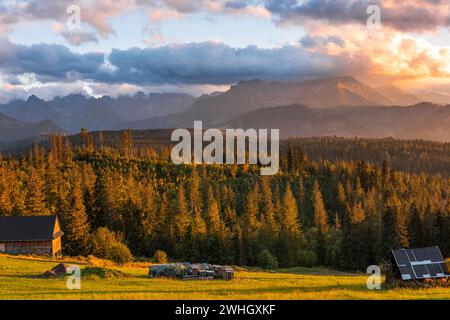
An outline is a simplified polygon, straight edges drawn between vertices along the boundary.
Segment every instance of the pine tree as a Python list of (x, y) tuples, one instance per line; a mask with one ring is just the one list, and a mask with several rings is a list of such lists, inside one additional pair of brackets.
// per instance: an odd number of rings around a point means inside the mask
[(207, 213), (206, 211), (207, 219), (207, 224), (208, 234), (211, 236), (221, 236), (222, 229), (223, 227), (219, 209), (216, 199), (215, 201), (213, 190), (210, 185), (207, 192)]
[(273, 199), (272, 192), (270, 186), (269, 178), (267, 176), (262, 178), (261, 189), (261, 199), (260, 214), (263, 219), (264, 223), (264, 232), (265, 234), (263, 238), (266, 247), (270, 250), (272, 250), (274, 242), (277, 240), (279, 229), (278, 223), (275, 219), (275, 212), (273, 204)]
[(177, 241), (181, 241), (186, 235), (188, 231), (190, 224), (191, 224), (190, 215), (188, 211), (187, 203), (184, 190), (183, 185), (180, 185), (178, 189), (177, 203), (175, 215), (174, 220), (175, 230), (175, 234)]
[(9, 181), (10, 179), (11, 174), (4, 169), (6, 168), (0, 167), (0, 216), (5, 215), (11, 215), (13, 211), (14, 206), (11, 197), (12, 190), (10, 189), (11, 185)]
[(167, 194), (168, 193), (164, 191), (161, 196), (161, 201), (158, 213), (158, 218), (157, 218), (160, 222), (158, 233), (161, 240), (161, 245), (166, 248), (170, 246), (170, 239), (172, 239), (174, 235), (173, 224), (173, 217), (171, 208), (169, 203), (169, 199)]
[(256, 257), (259, 252), (260, 245), (258, 242), (258, 238), (259, 232), (261, 228), (261, 223), (258, 217), (258, 195), (259, 189), (257, 183), (254, 188), (247, 194), (246, 201), (246, 211), (245, 211), (243, 231), (244, 233), (243, 238), (245, 249), (247, 263), (254, 265), (256, 262)]
[(207, 237), (207, 246), (206, 251), (208, 255), (212, 262), (218, 263), (222, 260), (226, 250), (225, 246), (226, 238), (227, 237), (221, 216), (219, 207), (217, 202), (214, 196), (213, 190), (210, 185), (207, 192), (206, 213)]
[(320, 186), (317, 180), (314, 183), (312, 192), (313, 198), (314, 221), (314, 225), (316, 230), (316, 250), (318, 262), (321, 264), (325, 264), (326, 254), (326, 236), (328, 232), (329, 227), (328, 222), (328, 217), (323, 201), (322, 195), (320, 190)]
[(201, 216), (202, 212), (202, 207), (203, 207), (201, 194), (200, 193), (200, 179), (197, 172), (196, 168), (194, 165), (192, 172), (190, 182), (189, 190), (190, 202), (191, 212), (193, 217), (197, 215)]
[(419, 247), (423, 246), (424, 240), (423, 230), (422, 223), (422, 219), (420, 211), (415, 202), (414, 201), (410, 209), (409, 231), (411, 246), (415, 247)]
[(280, 241), (278, 253), (279, 259), (282, 266), (290, 267), (295, 266), (297, 258), (297, 251), (300, 247), (301, 237), (301, 228), (298, 219), (298, 213), (297, 204), (288, 182), (283, 199), (283, 209), (281, 223)]
[(89, 252), (89, 225), (83, 202), (83, 198), (82, 191), (79, 179), (76, 177), (67, 202), (64, 206), (64, 210), (61, 214), (61, 219), (63, 230), (65, 234), (63, 239), (64, 247), (64, 251), (68, 254), (73, 256), (78, 255), (87, 255)]
[(139, 237), (142, 242), (142, 249), (146, 255), (150, 255), (151, 250), (156, 250), (155, 243), (161, 221), (157, 218), (156, 193), (150, 183), (148, 183), (143, 189), (141, 197), (142, 198), (142, 202), (140, 210), (141, 211), (140, 226), (140, 237)]
[(26, 200), (26, 206), (27, 210), (26, 214), (30, 216), (47, 215), (51, 214), (46, 205), (46, 201), (44, 193), (44, 184), (42, 180), (37, 171), (31, 167), (30, 172), (28, 179), (28, 192)]
[(398, 199), (394, 194), (388, 200), (383, 213), (382, 222), (382, 227), (381, 242), (380, 246), (382, 251), (381, 252), (381, 257), (388, 257), (390, 250), (395, 249), (401, 248), (405, 248), (409, 247), (408, 234), (406, 222), (405, 215), (402, 211), (401, 205)]
[(298, 220), (298, 210), (296, 202), (291, 190), (289, 182), (286, 189), (283, 200), (283, 212), (281, 224), (281, 228), (283, 233), (287, 235), (292, 239), (299, 239), (301, 232), (301, 228), (300, 224)]
[(314, 221), (314, 225), (318, 233), (323, 234), (327, 234), (329, 226), (328, 223), (328, 217), (323, 200), (321, 191), (320, 190), (320, 186), (317, 180), (314, 182), (312, 194), (313, 199)]

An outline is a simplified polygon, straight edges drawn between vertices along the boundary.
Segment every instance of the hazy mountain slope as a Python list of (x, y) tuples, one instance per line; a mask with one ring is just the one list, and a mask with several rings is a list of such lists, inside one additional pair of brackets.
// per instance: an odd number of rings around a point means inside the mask
[(281, 137), (302, 136), (317, 136), (364, 137), (378, 138), (383, 137), (394, 137), (408, 139), (426, 139), (440, 141), (450, 141), (450, 108), (426, 103), (422, 103), (408, 107), (341, 107), (326, 109), (318, 109), (312, 110), (304, 106), (296, 105), (284, 107), (274, 107), (258, 110), (239, 117), (222, 126), (228, 128), (279, 128)]
[(422, 101), (425, 101), (437, 104), (446, 105), (450, 105), (450, 94), (446, 94), (433, 92), (425, 92), (427, 93), (422, 93), (418, 94), (418, 95)]
[[(347, 107), (330, 110), (330, 114), (337, 114), (345, 116), (352, 121), (359, 123), (370, 129), (382, 132), (387, 137), (394, 136), (402, 129), (422, 120), (430, 117), (435, 118), (438, 112), (442, 107), (438, 105), (434, 105), (429, 103), (421, 103), (413, 106), (406, 107), (394, 106), (385, 107), (373, 106), (362, 107), (362, 108)], [(420, 138), (420, 131), (413, 137), (416, 138)]]
[(187, 111), (191, 106), (195, 100), (195, 98), (187, 94), (167, 93), (151, 93), (148, 95), (140, 92), (133, 96), (120, 96), (116, 99), (106, 96), (100, 98), (106, 103), (122, 118), (126, 121), (137, 121), (154, 117), (161, 117), (166, 115), (179, 113)]
[(85, 128), (89, 130), (107, 130), (112, 128), (124, 120), (119, 116), (103, 101), (99, 99), (90, 98), (86, 102), (83, 109), (78, 112), (64, 118), (58, 124), (66, 130), (72, 132), (79, 132), (81, 128)]
[(404, 106), (408, 106), (416, 104), (422, 101), (416, 96), (397, 87), (391, 84), (390, 84), (377, 88), (378, 89), (376, 90), (391, 101), (396, 105)]
[(0, 113), (0, 143), (8, 143), (39, 136), (42, 135), (48, 134), (51, 132), (56, 132), (61, 130), (49, 120), (45, 120), (41, 122), (37, 123), (26, 123), (16, 119), (12, 118)]
[[(171, 114), (166, 116), (158, 117), (154, 117), (147, 119), (135, 121), (130, 121), (122, 122), (112, 127), (112, 130), (119, 130), (132, 129), (136, 130), (157, 129), (163, 129), (183, 127), (179, 124), (183, 122), (184, 114)], [(193, 123), (189, 126), (185, 127), (193, 127)]]
[(435, 113), (429, 114), (415, 121), (408, 126), (405, 126), (403, 129), (396, 133), (395, 137), (404, 139), (411, 138), (417, 138), (419, 133), (421, 139), (432, 140), (446, 142), (450, 142), (450, 106), (438, 108)]
[(302, 105), (296, 104), (291, 106), (279, 107), (271, 107), (252, 112), (236, 119), (223, 125), (224, 128), (255, 128), (280, 129), (280, 136), (283, 138), (298, 136), (318, 136), (365, 137), (383, 137), (382, 133), (364, 127), (350, 120), (344, 116), (338, 115), (328, 114), (322, 110), (312, 110)]
[(299, 84), (298, 89), (294, 98), (296, 102), (304, 104), (314, 108), (325, 108), (344, 105), (349, 106), (374, 105), (390, 105), (393, 103), (377, 91), (354, 78), (346, 76), (347, 77), (338, 77), (304, 82)]

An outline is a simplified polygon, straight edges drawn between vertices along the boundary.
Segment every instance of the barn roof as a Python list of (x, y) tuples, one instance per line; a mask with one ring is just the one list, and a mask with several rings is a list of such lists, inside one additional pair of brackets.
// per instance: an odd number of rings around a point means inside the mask
[(57, 216), (53, 215), (54, 216), (0, 216), (0, 241), (21, 241), (44, 240), (52, 240), (61, 236), (64, 234), (60, 231), (54, 234), (55, 224), (57, 220)]

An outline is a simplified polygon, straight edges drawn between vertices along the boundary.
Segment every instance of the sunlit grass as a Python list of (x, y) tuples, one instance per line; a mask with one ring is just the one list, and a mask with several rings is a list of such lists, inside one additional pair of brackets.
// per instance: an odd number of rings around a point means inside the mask
[[(0, 256), (0, 299), (158, 299), (450, 299), (450, 288), (401, 289), (379, 290), (372, 291), (367, 289), (366, 284), (367, 278), (366, 274), (356, 274), (342, 273), (326, 269), (310, 268), (299, 268), (284, 270), (277, 272), (249, 271), (237, 271), (235, 281), (186, 281), (166, 279), (151, 279), (147, 277), (148, 270), (145, 264), (130, 265), (123, 267), (114, 267), (132, 277), (113, 279), (82, 279), (81, 290), (68, 290), (65, 278), (49, 279), (41, 279), (36, 277), (56, 265), (57, 262), (48, 260), (7, 256)], [(71, 263), (79, 262), (81, 268), (87, 267), (81, 258)]]

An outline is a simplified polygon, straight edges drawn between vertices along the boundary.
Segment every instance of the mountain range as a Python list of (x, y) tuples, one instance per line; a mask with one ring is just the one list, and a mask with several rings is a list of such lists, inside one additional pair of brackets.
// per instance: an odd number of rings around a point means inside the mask
[(49, 120), (64, 131), (71, 133), (78, 132), (81, 128), (85, 128), (89, 130), (108, 130), (126, 121), (136, 121), (157, 116), (163, 116), (173, 113), (179, 113), (187, 110), (192, 104), (195, 98), (189, 95), (172, 93), (166, 94), (152, 93), (148, 95), (140, 92), (133, 96), (120, 96), (116, 98), (112, 98), (108, 96), (104, 96), (100, 98), (89, 97), (79, 94), (73, 94), (63, 97), (57, 97), (50, 101), (45, 101), (33, 95), (26, 100), (16, 100), (12, 101), (7, 104), (0, 105), (0, 112), (10, 117), (29, 123), (35, 123), (45, 120)]
[(344, 76), (309, 81), (285, 83), (276, 81), (268, 82), (257, 80), (241, 81), (224, 92), (216, 92), (196, 98), (187, 94), (169, 93), (141, 93), (114, 98), (107, 96), (97, 98), (74, 94), (45, 101), (35, 96), (31, 96), (26, 100), (16, 100), (0, 106), (1, 124), (0, 130), (29, 127), (22, 135), (12, 132), (0, 141), (13, 141), (18, 137), (28, 136), (32, 133), (44, 133), (50, 130), (61, 130), (68, 133), (77, 133), (82, 127), (92, 131), (104, 130), (141, 129), (157, 129), (182, 127), (191, 128), (195, 120), (202, 120), (204, 127), (280, 128), (283, 137), (294, 136), (319, 136), (332, 135), (341, 136), (419, 138), (442, 141), (450, 141), (450, 106), (443, 106), (450, 102), (445, 94), (429, 93), (425, 96), (412, 94), (390, 84), (379, 88), (373, 88), (352, 77)]

